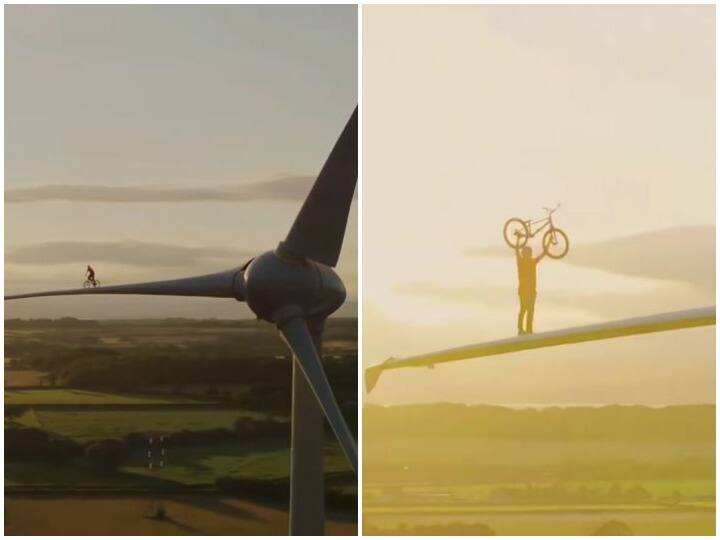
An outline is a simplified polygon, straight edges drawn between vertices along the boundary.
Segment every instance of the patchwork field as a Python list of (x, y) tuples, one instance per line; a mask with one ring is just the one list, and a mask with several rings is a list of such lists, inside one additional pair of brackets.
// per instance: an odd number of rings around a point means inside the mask
[[(230, 443), (199, 447), (176, 448), (168, 452), (166, 462), (162, 470), (149, 470), (144, 456), (139, 456), (121, 470), (128, 473), (171, 481), (187, 485), (202, 484), (211, 484), (218, 477), (227, 476), (238, 478), (266, 480), (288, 479), (290, 470), (290, 449), (285, 445), (278, 447), (278, 443), (265, 443), (249, 442), (245, 444), (234, 444)], [(325, 449), (325, 469), (327, 473), (351, 473), (345, 457), (336, 444), (328, 443)]]
[[(366, 484), (363, 490), (367, 504), (389, 492), (404, 495), (409, 499), (420, 500), (436, 500), (435, 504), (444, 499), (451, 501), (463, 501), (473, 504), (487, 504), (495, 493), (503, 489), (526, 489), (529, 483), (500, 483), (413, 485), (404, 486), (398, 485), (378, 485)], [(668, 480), (644, 480), (641, 485), (653, 499), (669, 499), (679, 495), (696, 500), (691, 504), (712, 503), (716, 493), (716, 484), (713, 478), (704, 479)], [(612, 482), (605, 480), (591, 480), (582, 482), (563, 482), (561, 487), (569, 493), (585, 490), (589, 493), (609, 493), (615, 485), (629, 487), (638, 481)], [(559, 484), (537, 482), (530, 485), (538, 490), (554, 488)], [(501, 509), (501, 504), (495, 504), (492, 508)], [(691, 505), (688, 500), (684, 505)]]
[(155, 433), (160, 434), (188, 430), (227, 428), (232, 428), (234, 422), (242, 418), (266, 419), (268, 414), (238, 409), (202, 408), (203, 409), (147, 408), (139, 406), (129, 411), (124, 408), (120, 410), (86, 410), (80, 409), (68, 410), (36, 407), (22, 415), (17, 421), (24, 424), (27, 418), (28, 425), (35, 425), (50, 432), (55, 433), (83, 442), (106, 439), (121, 438), (130, 433)]
[(484, 531), (488, 528), (497, 535), (542, 535), (553, 536), (560, 535), (587, 536), (595, 534), (603, 525), (613, 522), (621, 523), (628, 527), (633, 535), (715, 535), (715, 508), (706, 510), (682, 509), (678, 510), (630, 508), (620, 510), (599, 508), (575, 510), (561, 508), (541, 509), (525, 509), (516, 507), (505, 511), (496, 511), (486, 508), (478, 508), (461, 513), (449, 513), (425, 508), (421, 511), (381, 514), (371, 511), (364, 516), (365, 534), (407, 534), (412, 528), (440, 526), (450, 534), (462, 534), (452, 529), (463, 529), (465, 534), (472, 534), (471, 530)]
[(364, 461), (363, 516), (365, 534), (468, 535), (591, 535), (604, 528), (636, 535), (707, 535), (715, 532), (715, 406), (709, 405), (666, 407), (555, 407), (548, 409), (513, 409), (500, 407), (439, 404), (418, 406), (365, 408), (363, 457)]
[[(142, 452), (134, 453), (113, 477), (100, 478), (85, 467), (75, 464), (60, 466), (11, 462), (5, 465), (5, 485), (13, 487), (31, 487), (55, 490), (59, 488), (76, 490), (81, 488), (103, 486), (109, 489), (122, 488), (135, 488), (152, 491), (153, 486), (164, 486), (213, 487), (216, 479), (222, 477), (256, 480), (278, 480), (287, 479), (289, 475), (290, 453), (286, 444), (270, 440), (265, 442), (229, 443), (168, 449), (162, 469), (155, 460), (153, 469), (149, 469), (147, 455)], [(326, 448), (326, 470), (328, 474), (341, 473), (352, 474), (344, 456), (335, 444), (327, 443)]]
[[(6, 534), (285, 534), (287, 530), (287, 484), (289, 473), (289, 431), (291, 364), (286, 348), (273, 329), (254, 321), (66, 321), (6, 321), (5, 398), (5, 443)], [(329, 322), (326, 370), (351, 425), (357, 425), (356, 321), (349, 319)], [(329, 509), (338, 519), (327, 526), (338, 535), (355, 533), (357, 481), (332, 435), (328, 433), (326, 445)], [(159, 521), (148, 520), (142, 515), (155, 496), (162, 496), (170, 518)], [(89, 449), (110, 445), (121, 454), (93, 456)], [(147, 450), (151, 438), (156, 441), (150, 470)], [(160, 434), (165, 436), (162, 458), (156, 443)], [(26, 512), (43, 517), (26, 520)]]

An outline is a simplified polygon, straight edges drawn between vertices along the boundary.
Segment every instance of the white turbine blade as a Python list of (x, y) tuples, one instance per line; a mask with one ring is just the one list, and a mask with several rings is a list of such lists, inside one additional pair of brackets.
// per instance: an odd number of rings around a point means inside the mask
[(341, 412), (328, 381), (308, 327), (306, 321), (299, 317), (295, 317), (278, 326), (280, 332), (295, 356), (318, 401), (354, 471), (357, 472), (357, 450), (354, 438)]
[(169, 296), (184, 296), (230, 298), (242, 299), (242, 287), (243, 271), (239, 268), (218, 273), (179, 279), (141, 283), (59, 290), (11, 295), (5, 296), (5, 300), (40, 297), (71, 295), (106, 294), (162, 295)]
[(380, 364), (367, 368), (365, 372), (366, 386), (369, 393), (374, 388), (382, 372), (386, 370), (408, 367), (430, 367), (440, 363), (504, 354), (526, 350), (622, 337), (650, 333), (703, 326), (714, 325), (716, 321), (715, 306), (619, 320), (596, 324), (515, 337), (450, 349), (399, 359), (391, 358)]

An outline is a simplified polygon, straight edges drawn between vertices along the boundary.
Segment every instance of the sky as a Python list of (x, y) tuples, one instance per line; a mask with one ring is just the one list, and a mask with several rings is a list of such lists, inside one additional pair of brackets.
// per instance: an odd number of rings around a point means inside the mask
[[(365, 6), (363, 14), (363, 336), (363, 364), (511, 336), (516, 332), (517, 279), (513, 252), (502, 244), (502, 226), (509, 217), (542, 218), (541, 207), (562, 204), (554, 217), (556, 225), (567, 232), (572, 247), (565, 260), (540, 262), (535, 330), (540, 331), (715, 304), (715, 6)], [(423, 369), (399, 370), (385, 373), (367, 401), (386, 404), (437, 401), (477, 403), (682, 403), (715, 402), (714, 327), (514, 354)]]
[[(15, 6), (5, 8), (5, 292), (20, 292), (81, 286), (86, 265), (91, 263), (103, 285), (195, 275), (232, 268), (277, 245), (284, 236), (357, 101), (357, 9), (353, 6)], [(251, 317), (247, 307), (230, 300), (138, 297), (37, 299), (5, 304), (5, 317)], [(338, 270), (350, 294), (343, 314), (355, 314), (357, 302), (357, 207), (354, 203)]]

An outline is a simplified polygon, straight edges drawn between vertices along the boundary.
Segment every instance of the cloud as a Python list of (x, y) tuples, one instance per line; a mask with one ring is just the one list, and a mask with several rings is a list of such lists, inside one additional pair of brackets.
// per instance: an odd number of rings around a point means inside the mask
[(65, 263), (94, 264), (100, 262), (142, 267), (168, 267), (195, 266), (210, 260), (224, 260), (229, 263), (240, 265), (254, 254), (216, 247), (192, 247), (134, 241), (112, 242), (71, 242), (50, 242), (19, 247), (9, 250), (6, 254), (6, 262), (15, 264), (34, 265), (67, 264)]
[(512, 254), (512, 251), (508, 251), (508, 248), (506, 246), (494, 245), (492, 246), (485, 246), (474, 248), (467, 249), (465, 252), (466, 255), (476, 257), (484, 257), (507, 258), (509, 253)]
[(304, 200), (314, 181), (314, 177), (306, 176), (286, 176), (260, 182), (203, 188), (119, 186), (70, 185), (49, 185), (5, 190), (5, 203), (27, 203), (49, 201), (119, 203), (159, 203), (196, 202), (227, 202), (269, 200), (294, 201)]
[[(571, 246), (568, 256), (561, 261), (574, 266), (596, 269), (628, 276), (680, 282), (690, 284), (695, 287), (709, 291), (715, 291), (715, 228), (710, 226), (672, 228), (633, 235), (600, 242)], [(465, 251), (468, 256), (497, 257), (507, 257), (508, 248), (503, 246), (486, 246)]]
[(479, 303), (489, 306), (495, 307), (507, 304), (509, 302), (515, 302), (515, 292), (513, 288), (494, 286), (445, 286), (427, 282), (414, 282), (396, 285), (393, 290), (401, 294), (440, 300), (474, 304)]

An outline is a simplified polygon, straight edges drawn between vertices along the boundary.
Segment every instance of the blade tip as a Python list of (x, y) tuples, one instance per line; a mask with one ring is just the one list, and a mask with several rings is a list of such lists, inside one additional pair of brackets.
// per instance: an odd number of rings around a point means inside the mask
[(366, 390), (370, 394), (377, 384), (379, 380), (381, 374), (383, 370), (383, 364), (378, 364), (370, 367), (365, 370), (365, 376)]

